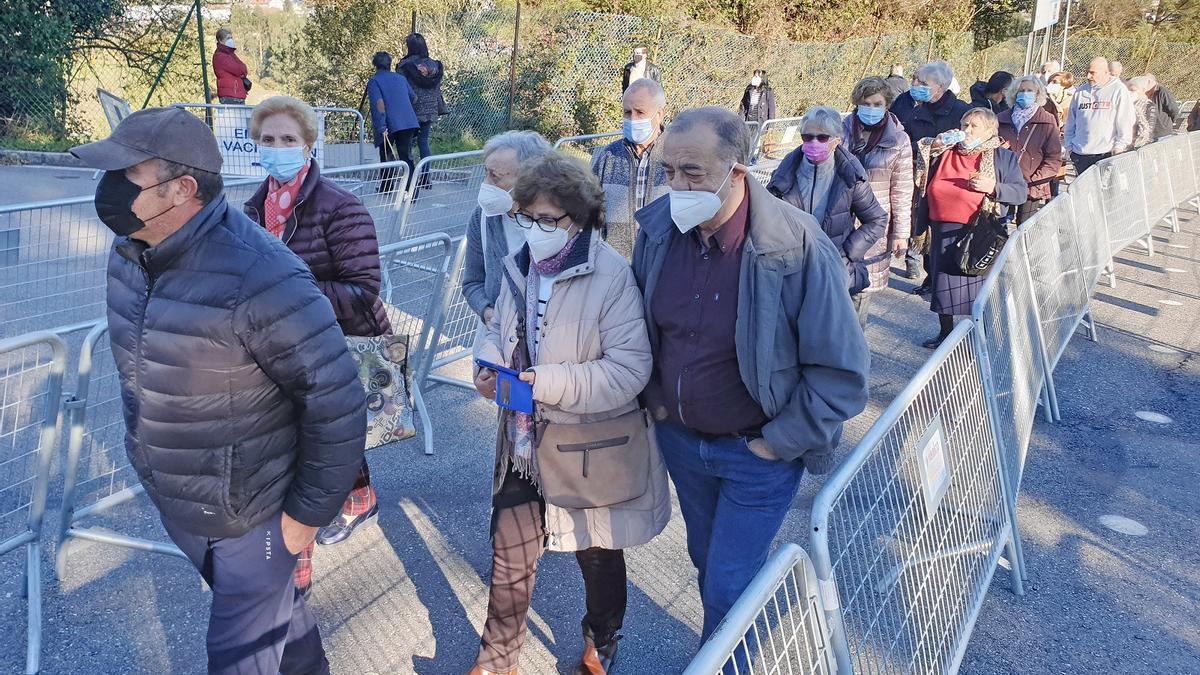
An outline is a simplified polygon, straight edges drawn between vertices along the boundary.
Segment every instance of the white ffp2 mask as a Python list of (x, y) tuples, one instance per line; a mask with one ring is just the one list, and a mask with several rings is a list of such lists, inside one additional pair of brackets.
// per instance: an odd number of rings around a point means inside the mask
[(561, 252), (569, 240), (568, 231), (561, 228), (556, 227), (553, 232), (545, 232), (536, 225), (523, 231), (533, 259), (538, 262), (548, 259)]
[(713, 218), (721, 208), (723, 201), (718, 193), (724, 188), (732, 173), (733, 165), (715, 192), (696, 190), (679, 191), (672, 189), (669, 193), (669, 202), (672, 219), (678, 229), (685, 234), (704, 222)]
[(484, 216), (489, 217), (498, 216), (509, 212), (513, 206), (513, 202), (510, 192), (488, 183), (482, 183), (478, 192), (477, 202)]

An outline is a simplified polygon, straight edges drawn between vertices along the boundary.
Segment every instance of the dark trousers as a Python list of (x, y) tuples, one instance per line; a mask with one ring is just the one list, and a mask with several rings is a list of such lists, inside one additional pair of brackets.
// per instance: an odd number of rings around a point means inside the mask
[(219, 103), (223, 105), (244, 105), (246, 100), (232, 97), (219, 97)]
[(701, 642), (708, 639), (766, 561), (771, 545), (796, 495), (804, 467), (798, 462), (765, 460), (752, 453), (745, 438), (732, 437), (711, 439), (678, 424), (664, 421), (656, 424), (655, 433), (669, 474), (675, 486), (686, 527), (688, 554), (697, 570), (704, 615)]
[(851, 296), (852, 303), (854, 307), (861, 327), (865, 330), (868, 322), (869, 314), (869, 308), (871, 297), (871, 293), (865, 292), (861, 292)]
[(431, 129), (434, 123), (430, 121), (428, 122), (419, 122), (420, 126), (415, 135), (415, 140), (420, 154), (420, 158), (423, 159), (430, 156), (431, 152), (429, 142)]
[(1076, 176), (1080, 175), (1089, 168), (1104, 159), (1111, 157), (1112, 153), (1108, 153), (1089, 155), (1084, 155), (1071, 152), (1070, 156), (1076, 172)]
[(163, 522), (168, 534), (198, 570), (212, 591), (212, 604), (207, 635), (208, 672), (229, 675), (276, 673), (287, 675), (328, 674), (329, 669), (317, 625), (302, 596), (293, 586), (293, 572), (298, 556), (287, 552), (280, 528), (282, 511), (238, 538), (211, 538), (193, 535), (164, 518)]
[[(508, 672), (517, 669), (520, 651), (526, 634), (526, 620), (533, 592), (538, 562), (544, 549), (544, 526), (543, 505), (537, 500), (495, 510), (493, 531), (493, 564), (486, 621), (476, 664), (491, 672)], [(627, 599), (626, 569), (623, 551), (593, 548), (575, 553), (583, 576), (587, 611), (582, 625), (592, 634), (595, 646), (602, 647), (610, 643), (622, 625)]]
[[(410, 178), (413, 170), (413, 164), (410, 154), (415, 129), (400, 131), (388, 133), (391, 144), (385, 141), (379, 148), (380, 159), (381, 163), (397, 161), (403, 161), (408, 167)], [(398, 190), (407, 190), (407, 182), (398, 186), (394, 185), (397, 169), (393, 167), (382, 169), (381, 174), (380, 192), (386, 194), (392, 192), (394, 188)]]
[(1046, 202), (1043, 200), (1034, 200), (1030, 199), (1018, 207), (1015, 216), (1015, 225), (1021, 225), (1033, 216)]

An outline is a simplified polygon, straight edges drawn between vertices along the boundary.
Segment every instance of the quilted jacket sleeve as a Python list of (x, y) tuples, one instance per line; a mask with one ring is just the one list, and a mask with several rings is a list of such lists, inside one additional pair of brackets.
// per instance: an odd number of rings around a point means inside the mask
[(914, 186), (912, 151), (909, 138), (904, 134), (903, 141), (896, 146), (898, 151), (892, 158), (893, 165), (889, 173), (890, 179), (891, 219), (890, 244), (908, 241), (912, 232), (912, 209)]
[(473, 212), (471, 219), (467, 226), (467, 242), (462, 274), (461, 291), (471, 309), (482, 318), (487, 308), (493, 305), (486, 291), (486, 268), (485, 259), (486, 251), (484, 246), (482, 228), (487, 226), (478, 207)]
[(366, 414), (364, 393), (331, 306), (301, 262), (292, 257), (264, 255), (247, 267), (234, 316), (234, 327), (244, 346), (262, 370), (294, 404), (298, 422), (296, 472), (284, 502), (284, 511), (295, 520), (310, 526), (325, 526), (337, 515), (361, 468), (365, 446)]
[[(337, 207), (325, 229), (326, 244), (330, 254), (336, 277), (332, 280), (318, 282), (320, 289), (334, 306), (336, 317), (356, 317), (364, 314), (363, 308), (373, 308), (381, 287), (381, 266), (378, 243), (373, 220), (366, 208), (356, 199), (346, 199)], [(355, 300), (356, 288), (361, 294), (361, 300)]]

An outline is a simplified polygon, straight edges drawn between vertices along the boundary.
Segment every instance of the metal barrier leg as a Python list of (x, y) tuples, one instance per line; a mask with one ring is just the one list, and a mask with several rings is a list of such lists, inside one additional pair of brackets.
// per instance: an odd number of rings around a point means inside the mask
[(1084, 320), (1088, 329), (1089, 339), (1095, 343), (1100, 343), (1098, 332), (1090, 306), (1090, 301), (1089, 301), (1087, 310), (1084, 316)]
[(25, 584), (24, 590), (27, 600), (28, 621), (27, 626), (27, 644), (26, 671), (27, 675), (38, 674), (40, 667), (42, 612), (41, 579), (41, 570), (40, 566), (41, 550), (40, 542), (34, 541), (27, 545), (27, 554)]
[(431, 457), (434, 453), (433, 446), (432, 425), (425, 401), (420, 387), (414, 387), (413, 395), (416, 411), (420, 419), (422, 431), (425, 447), (424, 454)]

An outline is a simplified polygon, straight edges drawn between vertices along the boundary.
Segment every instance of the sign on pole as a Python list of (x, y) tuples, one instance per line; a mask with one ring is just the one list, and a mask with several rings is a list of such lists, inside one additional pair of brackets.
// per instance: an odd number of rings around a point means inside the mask
[(1058, 22), (1062, 0), (1037, 0), (1033, 23), (1033, 31), (1044, 29), (1057, 23)]
[[(213, 132), (216, 138), (219, 150), (224, 160), (222, 171), (224, 175), (255, 177), (265, 177), (266, 173), (259, 162), (258, 148), (250, 133), (250, 120), (253, 110), (251, 106), (221, 106), (213, 106)], [(324, 154), (325, 116), (320, 111), (317, 115), (317, 141), (311, 155), (317, 160), (318, 166), (323, 166)]]
[(110, 124), (110, 129), (115, 130), (122, 120), (132, 114), (132, 110), (130, 104), (125, 100), (103, 89), (97, 89), (97, 95), (108, 123)]

